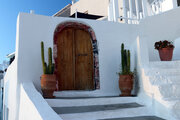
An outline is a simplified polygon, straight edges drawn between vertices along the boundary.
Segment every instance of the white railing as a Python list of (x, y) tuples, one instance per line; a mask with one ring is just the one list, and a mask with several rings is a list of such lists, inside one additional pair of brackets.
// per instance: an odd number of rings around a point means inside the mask
[[(147, 8), (147, 4), (148, 4), (147, 0), (130, 0), (126, 1), (128, 0), (123, 0), (123, 15), (128, 17), (126, 19), (126, 21), (124, 18), (125, 23), (132, 24), (139, 24), (139, 20), (144, 18), (144, 17), (148, 16)], [(130, 6), (127, 6), (128, 5)]]
[(151, 5), (152, 15), (158, 14), (162, 12), (162, 3), (166, 0), (154, 0), (150, 5), (150, 7)]
[[(109, 12), (108, 19), (110, 21), (118, 22), (120, 21), (124, 23), (131, 24), (139, 24), (139, 21), (144, 18), (148, 16), (150, 16), (162, 13), (163, 11), (162, 6), (163, 6), (165, 2), (166, 5), (164, 6), (165, 8), (168, 3), (167, 0), (154, 0), (150, 2), (148, 1), (150, 0), (122, 0), (124, 1), (118, 0), (110, 0), (109, 5), (109, 9), (108, 14)], [(122, 13), (119, 14), (120, 10), (119, 7), (120, 9), (119, 5), (123, 5), (121, 7), (122, 11), (123, 9)], [(178, 4), (172, 1), (176, 1), (174, 0), (171, 1), (173, 4)], [(172, 7), (171, 9), (175, 8), (176, 7)], [(172, 5), (174, 6), (176, 5)], [(120, 2), (122, 3), (119, 3)]]
[(116, 21), (114, 22), (120, 21), (120, 18), (124, 23), (131, 24), (138, 24), (140, 19), (142, 19), (147, 16), (148, 16), (148, 12), (147, 8), (148, 4), (147, 0), (123, 0), (123, 4), (122, 8), (123, 12), (123, 15), (119, 16), (119, 6), (117, 6), (121, 3), (117, 3), (121, 1), (119, 0), (110, 0), (109, 5), (109, 18), (107, 18), (111, 21)]

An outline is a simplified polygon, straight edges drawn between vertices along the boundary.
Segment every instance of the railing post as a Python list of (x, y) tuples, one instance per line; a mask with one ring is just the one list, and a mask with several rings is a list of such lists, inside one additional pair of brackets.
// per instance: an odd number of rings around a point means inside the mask
[(177, 2), (177, 0), (173, 0), (173, 8), (177, 8), (178, 7)]
[(143, 13), (143, 17), (144, 17), (148, 16), (147, 11), (147, 0), (142, 0), (142, 5)]
[(118, 0), (113, 0), (113, 13), (114, 21), (117, 22), (118, 21), (119, 13), (118, 4)]
[(77, 13), (78, 15), (77, 10), (76, 8), (76, 10), (75, 14), (75, 18), (77, 18)]
[[(132, 4), (132, 0), (129, 0), (129, 17), (132, 18), (133, 14)], [(130, 24), (132, 22), (130, 19)]]
[(140, 0), (135, 0), (136, 8), (136, 12), (137, 20), (139, 20), (139, 2), (138, 1)]
[(124, 20), (126, 24), (127, 22), (127, 14), (126, 1), (128, 0), (123, 0), (123, 16), (125, 19)]

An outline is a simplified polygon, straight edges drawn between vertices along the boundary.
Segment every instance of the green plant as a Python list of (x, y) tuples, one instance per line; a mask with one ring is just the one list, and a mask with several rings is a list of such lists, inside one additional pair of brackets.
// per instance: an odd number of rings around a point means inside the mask
[(50, 46), (48, 49), (48, 66), (46, 62), (45, 63), (44, 54), (44, 44), (45, 43), (41, 42), (41, 56), (42, 60), (43, 72), (45, 74), (53, 74), (54, 72), (54, 64), (52, 62), (52, 50)]
[(122, 42), (121, 47), (121, 72), (119, 73), (120, 75), (133, 74), (130, 69), (130, 64), (131, 66), (130, 61), (131, 61), (130, 58), (130, 50), (128, 50), (124, 49), (124, 45)]
[(157, 49), (158, 50), (164, 48), (174, 48), (174, 47), (173, 43), (166, 40), (162, 41), (155, 42), (154, 46), (156, 50)]

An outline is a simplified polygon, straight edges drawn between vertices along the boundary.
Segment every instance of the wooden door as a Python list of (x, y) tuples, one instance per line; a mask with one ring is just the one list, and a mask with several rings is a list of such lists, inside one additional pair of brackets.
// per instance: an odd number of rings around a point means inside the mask
[(94, 89), (93, 72), (93, 53), (91, 39), (89, 33), (85, 31), (77, 29), (71, 28), (67, 28), (58, 34), (57, 47), (57, 63), (57, 77), (59, 84), (59, 89), (62, 90), (90, 90)]

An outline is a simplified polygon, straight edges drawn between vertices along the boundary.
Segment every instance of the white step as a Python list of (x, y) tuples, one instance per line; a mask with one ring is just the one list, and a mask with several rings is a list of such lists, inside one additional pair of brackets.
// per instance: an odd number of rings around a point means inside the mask
[(166, 68), (164, 69), (169, 68), (180, 68), (180, 61), (153, 61), (155, 62), (150, 62), (149, 65), (150, 68)]
[(96, 105), (101, 105), (116, 104), (128, 103), (137, 102), (137, 97), (101, 97), (103, 98), (99, 97), (101, 98), (88, 98), (72, 99), (46, 99), (46, 100), (51, 107), (65, 107), (80, 106)]
[(66, 114), (60, 114), (60, 117), (64, 120), (97, 120), (101, 119), (116, 118), (132, 117), (141, 116), (153, 116), (152, 110), (151, 112), (148, 108), (144, 107), (140, 107), (138, 108), (130, 108), (124, 109), (110, 110), (106, 111), (90, 112), (82, 113)]
[(170, 75), (172, 76), (168, 75), (170, 76), (166, 75), (155, 75), (153, 76), (149, 76), (149, 79), (152, 85), (157, 85), (172, 84), (180, 84), (180, 75)]
[(176, 85), (172, 84), (163, 84), (165, 85), (153, 86), (153, 92), (156, 98), (157, 97), (164, 99), (170, 99), (173, 98), (171, 99), (179, 98), (180, 100), (180, 84), (174, 84)]
[(160, 75), (165, 76), (163, 75), (169, 76), (167, 75), (171, 76), (178, 75), (176, 76), (180, 75), (180, 67), (178, 68), (168, 68), (170, 69), (166, 68), (167, 69), (159, 68), (150, 68), (145, 70), (145, 74), (148, 76), (155, 76)]

